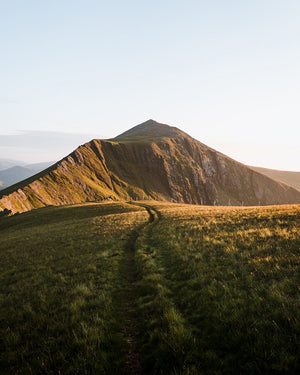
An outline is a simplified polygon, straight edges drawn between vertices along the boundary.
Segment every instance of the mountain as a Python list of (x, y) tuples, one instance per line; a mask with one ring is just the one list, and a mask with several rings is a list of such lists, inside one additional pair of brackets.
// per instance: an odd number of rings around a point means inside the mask
[(251, 168), (259, 172), (268, 176), (273, 179), (283, 182), (299, 190), (300, 190), (300, 172), (286, 171), (270, 169), (259, 167), (255, 167), (251, 166), (250, 168)]
[(0, 158), (0, 171), (3, 170), (7, 169), (11, 167), (20, 165), (21, 166), (27, 164), (21, 161), (13, 160), (12, 159)]
[(33, 175), (34, 173), (33, 171), (26, 167), (20, 166), (14, 166), (7, 169), (3, 170), (0, 171), (0, 188), (2, 189), (7, 187), (17, 182), (29, 177)]
[(43, 162), (41, 163), (30, 164), (28, 165), (22, 166), (18, 165), (2, 170), (0, 170), (0, 189), (3, 189), (27, 178), (32, 176), (37, 173), (43, 170), (53, 163), (54, 162)]
[(263, 205), (300, 203), (300, 192), (285, 184), (274, 180), (218, 152), (194, 139), (182, 131), (174, 127), (149, 120), (109, 140), (93, 140), (79, 147), (68, 156), (42, 172), (0, 192), (0, 208), (17, 212), (21, 212), (48, 205), (62, 205), (89, 201), (129, 199), (138, 200), (149, 199), (210, 205)]

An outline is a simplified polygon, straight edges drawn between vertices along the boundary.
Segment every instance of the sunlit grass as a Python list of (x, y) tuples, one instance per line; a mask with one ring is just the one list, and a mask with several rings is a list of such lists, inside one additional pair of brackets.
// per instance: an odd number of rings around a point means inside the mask
[(121, 312), (129, 285), (127, 278), (128, 240), (135, 229), (139, 234), (135, 249), (132, 285), (126, 303), (136, 310), (136, 325), (141, 331), (137, 337), (141, 364), (145, 374), (295, 374), (299, 373), (300, 301), (299, 271), (300, 259), (300, 206), (256, 207), (245, 208), (196, 206), (144, 201), (137, 204), (151, 206), (156, 212), (156, 220), (142, 229), (148, 218), (146, 210), (136, 205), (123, 203), (89, 204), (64, 207), (51, 207), (0, 219), (0, 303), (0, 367), (3, 374), (77, 374), (124, 374), (126, 346), (123, 333), (125, 322)]
[[(140, 307), (146, 323), (145, 338), (148, 360), (146, 369), (149, 373), (168, 368), (169, 373), (236, 373), (297, 373), (299, 366), (298, 348), (300, 329), (299, 303), (300, 225), (300, 206), (254, 208), (222, 208), (150, 203), (154, 207), (161, 211), (162, 218), (140, 240), (137, 256), (141, 276), (140, 287), (142, 291), (140, 298)], [(149, 319), (149, 308), (156, 319)]]

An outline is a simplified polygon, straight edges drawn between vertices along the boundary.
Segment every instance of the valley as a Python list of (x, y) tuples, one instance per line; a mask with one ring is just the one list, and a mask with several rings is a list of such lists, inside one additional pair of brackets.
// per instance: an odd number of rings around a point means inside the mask
[(300, 206), (296, 205), (261, 207), (224, 207), (202, 206), (153, 201), (121, 202), (93, 203), (44, 208), (8, 217), (0, 217), (1, 253), (0, 284), (1, 307), (0, 312), (0, 367), (3, 374), (28, 374), (33, 373), (60, 374), (183, 374), (298, 373), (300, 366), (298, 352), (300, 325), (298, 308), (299, 288)]

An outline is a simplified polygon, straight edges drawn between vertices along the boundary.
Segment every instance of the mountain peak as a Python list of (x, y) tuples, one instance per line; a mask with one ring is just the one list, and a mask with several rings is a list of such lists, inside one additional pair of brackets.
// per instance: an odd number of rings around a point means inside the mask
[(185, 134), (177, 128), (164, 124), (158, 122), (152, 119), (150, 119), (142, 123), (117, 136), (116, 139), (125, 138), (138, 137), (149, 138), (166, 137), (171, 138), (179, 136)]
[(138, 125), (152, 125), (161, 124), (156, 121), (152, 119), (150, 119)]
[(113, 139), (105, 140), (93, 140), (81, 146), (62, 160), (36, 175), (0, 191), (0, 212), (6, 209), (12, 212), (21, 212), (48, 205), (61, 205), (91, 201), (120, 200), (137, 200), (152, 199), (171, 202), (213, 205), (256, 205), (293, 204), (300, 203), (300, 191), (257, 172), (204, 145), (177, 128), (151, 120), (147, 120)]

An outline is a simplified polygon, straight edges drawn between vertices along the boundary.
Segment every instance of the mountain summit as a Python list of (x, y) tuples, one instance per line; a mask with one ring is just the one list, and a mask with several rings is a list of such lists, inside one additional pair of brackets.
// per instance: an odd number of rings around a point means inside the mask
[(134, 127), (123, 133), (115, 138), (116, 140), (124, 138), (133, 137), (151, 137), (149, 138), (165, 137), (172, 138), (180, 135), (184, 135), (189, 136), (177, 128), (164, 124), (159, 123), (151, 119), (147, 121)]
[(262, 205), (300, 203), (300, 192), (285, 184), (274, 180), (214, 150), (194, 139), (180, 129), (149, 120), (113, 138), (106, 140), (93, 140), (79, 147), (64, 159), (38, 174), (0, 192), (0, 210), (8, 209), (15, 213), (49, 205), (59, 205), (95, 201), (129, 199), (138, 200), (149, 199), (209, 205)]

